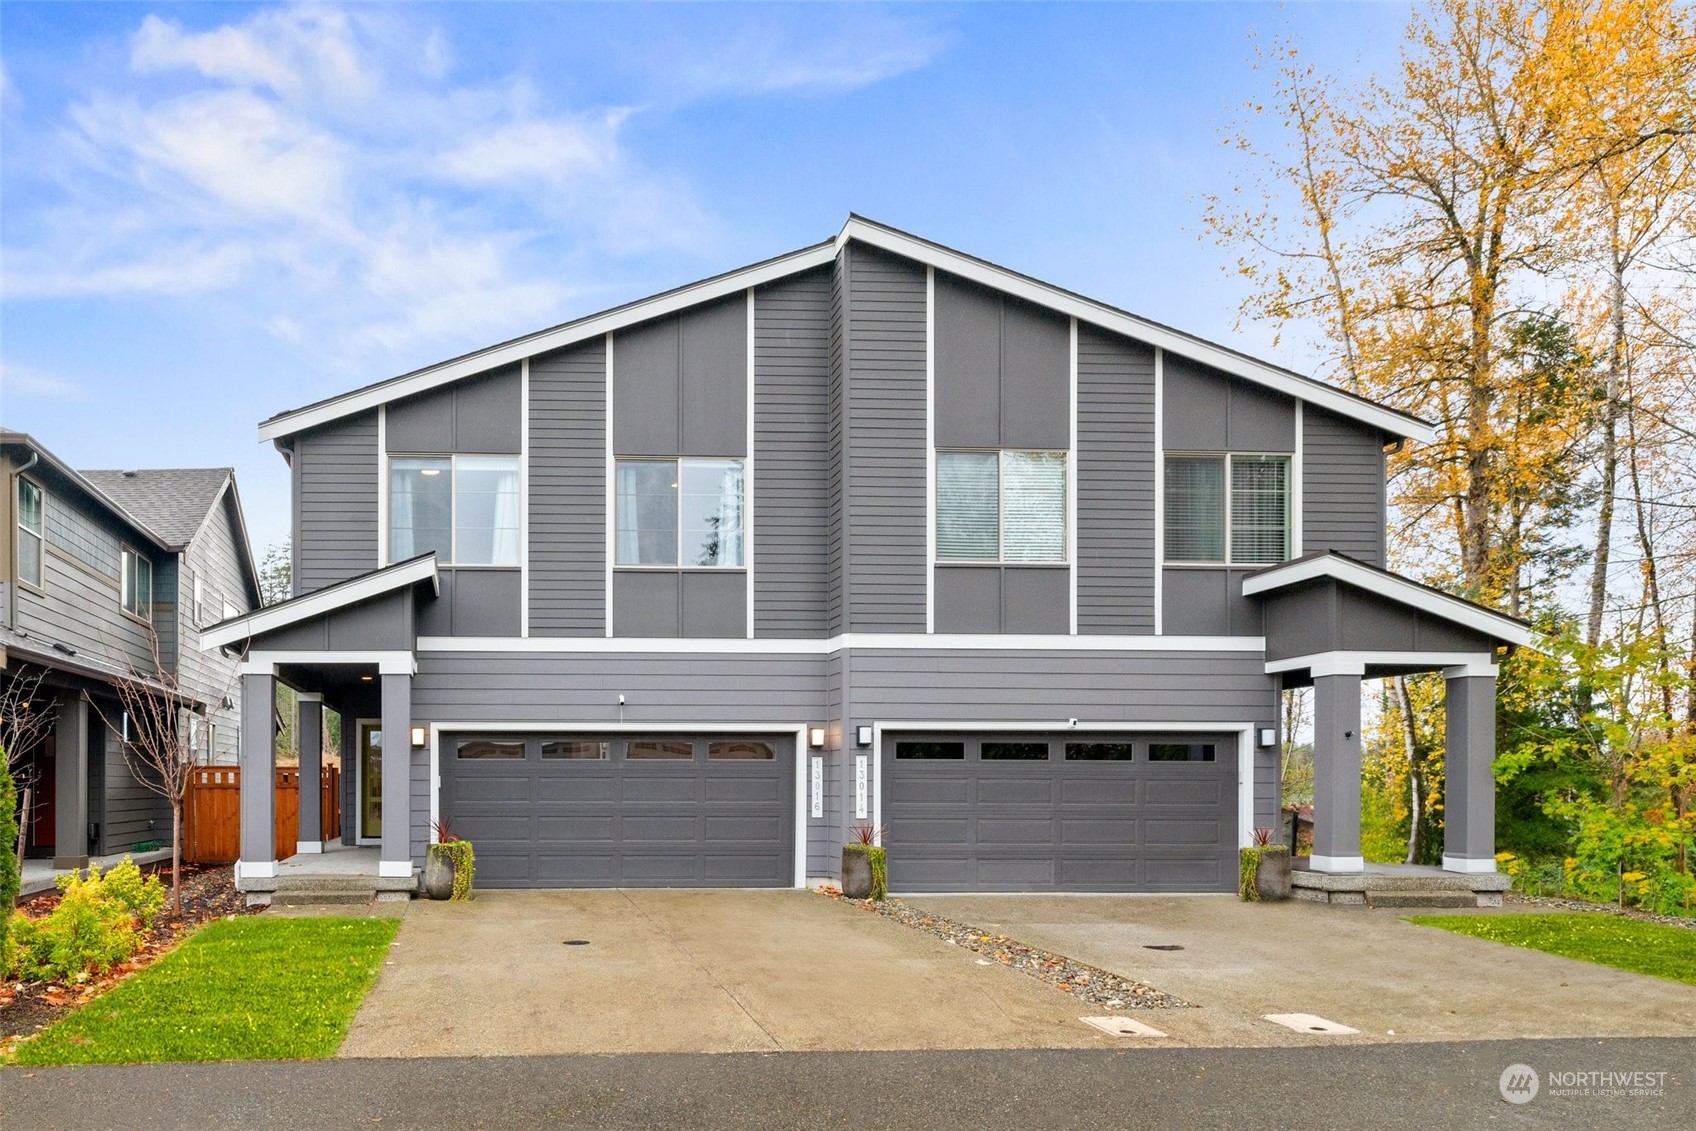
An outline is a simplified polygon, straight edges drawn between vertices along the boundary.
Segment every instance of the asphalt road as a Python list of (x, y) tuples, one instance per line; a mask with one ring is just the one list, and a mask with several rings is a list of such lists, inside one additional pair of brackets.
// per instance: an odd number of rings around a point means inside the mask
[[(1228, 1128), (1421, 1127), (1691, 1128), (1696, 1125), (1696, 1041), (1654, 1038), (1517, 1041), (1275, 1049), (1015, 1050), (878, 1053), (648, 1054), (601, 1056), (323, 1061), (103, 1067), (0, 1072), (0, 1128), (15, 1129), (240, 1127), (411, 1128), (879, 1128)], [(1662, 1096), (1551, 1095), (1547, 1073), (1602, 1070), (1665, 1073)], [(1497, 1089), (1501, 1073), (1514, 1062), (1535, 1068), (1543, 1093), (1522, 1106), (1506, 1103)]]

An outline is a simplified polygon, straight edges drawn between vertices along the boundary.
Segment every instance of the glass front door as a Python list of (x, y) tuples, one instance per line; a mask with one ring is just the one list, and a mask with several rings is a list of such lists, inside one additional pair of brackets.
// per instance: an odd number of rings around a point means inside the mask
[(382, 732), (377, 723), (360, 723), (358, 803), (359, 819), (358, 831), (360, 840), (379, 840), (382, 832), (382, 765), (381, 752)]

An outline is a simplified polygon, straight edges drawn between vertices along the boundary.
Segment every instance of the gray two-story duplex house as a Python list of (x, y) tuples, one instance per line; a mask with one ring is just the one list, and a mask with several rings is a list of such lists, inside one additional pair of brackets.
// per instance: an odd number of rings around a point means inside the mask
[[(1385, 572), (1385, 450), (1433, 438), (1428, 424), (1306, 377), (879, 224), (852, 216), (832, 240), (272, 417), (259, 430), (287, 459), (293, 484), (294, 598), (208, 631), (205, 641), (245, 655), (244, 780), (264, 781), (272, 722), (262, 709), (277, 678), (345, 714), (348, 842), (376, 845), (384, 877), (410, 877), (439, 819), (476, 844), (479, 883), (489, 886), (796, 886), (832, 875), (856, 824), (882, 833), (895, 890), (1212, 891), (1235, 886), (1237, 849), (1278, 816), (1280, 689), (1312, 682), (1317, 690), (1316, 870), (1359, 870), (1360, 680), (1436, 668), (1449, 675), (1448, 868), (1493, 871), (1493, 700), (1497, 657), (1530, 639), (1522, 623)], [(274, 879), (267, 790), (245, 796), (240, 883), (261, 891)]]
[(149, 841), (169, 845), (172, 818), (168, 801), (138, 779), (124, 751), (129, 722), (112, 686), (115, 679), (136, 680), (178, 701), (192, 756), (206, 762), (235, 762), (240, 735), (236, 660), (200, 647), (199, 629), (259, 607), (258, 581), (233, 472), (228, 467), (77, 472), (28, 433), (0, 430), (0, 474), (5, 483), (3, 532), (0, 536), (0, 687), (22, 679), (30, 711), (53, 716), (28, 747), (8, 752), (20, 784), (31, 787), (24, 851), (66, 868), (86, 865), (91, 857), (124, 852)]

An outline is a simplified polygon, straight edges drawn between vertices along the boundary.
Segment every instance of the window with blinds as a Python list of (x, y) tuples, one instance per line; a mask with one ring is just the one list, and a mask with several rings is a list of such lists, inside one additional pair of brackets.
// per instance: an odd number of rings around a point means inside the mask
[(1041, 563), (1066, 561), (1067, 473), (1065, 452), (1009, 451), (992, 452), (938, 452), (936, 481), (937, 503), (936, 553), (939, 561)]
[(1226, 455), (1171, 455), (1166, 458), (1164, 489), (1164, 555), (1167, 562), (1257, 565), (1286, 561), (1290, 550), (1290, 459), (1282, 455), (1234, 454)]

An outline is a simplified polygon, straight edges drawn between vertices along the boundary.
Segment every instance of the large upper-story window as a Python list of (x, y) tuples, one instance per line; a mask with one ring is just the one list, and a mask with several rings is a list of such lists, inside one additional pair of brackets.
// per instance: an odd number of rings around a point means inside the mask
[(616, 465), (616, 563), (621, 566), (743, 567), (744, 563), (744, 466), (740, 459), (684, 458), (680, 459), (620, 459)]
[(1229, 455), (1170, 455), (1166, 457), (1164, 496), (1165, 561), (1175, 563), (1263, 565), (1286, 561), (1290, 551), (1290, 458), (1282, 455), (1233, 454)]
[(390, 561), (400, 561), (434, 550), (440, 564), (464, 566), (519, 566), (519, 511), (518, 462), (515, 457), (456, 455), (437, 457), (399, 457), (390, 459), (389, 512)]
[(39, 485), (20, 476), (17, 480), (17, 529), (16, 568), (18, 580), (39, 588), (44, 584), (44, 519), (43, 492)]
[(936, 552), (939, 562), (1055, 563), (1067, 561), (1067, 465), (1063, 451), (938, 451), (936, 474)]
[(121, 551), (121, 605), (124, 611), (144, 620), (151, 619), (153, 591), (153, 569), (151, 561), (135, 551), (126, 548)]

